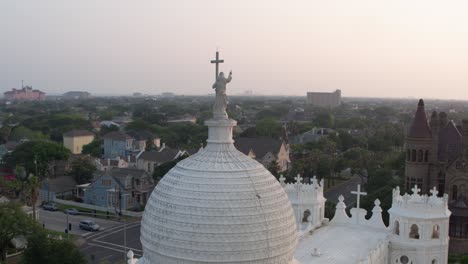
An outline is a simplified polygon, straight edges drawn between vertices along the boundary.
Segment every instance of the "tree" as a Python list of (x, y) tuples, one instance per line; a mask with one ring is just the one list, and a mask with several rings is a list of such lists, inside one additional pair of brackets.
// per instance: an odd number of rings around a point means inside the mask
[(175, 160), (170, 161), (162, 164), (156, 167), (153, 172), (153, 178), (156, 184), (161, 180), (164, 176), (168, 172), (180, 161), (186, 158), (187, 156), (184, 155)]
[(4, 156), (4, 160), (8, 167), (13, 168), (19, 165), (23, 166), (25, 168), (26, 174), (32, 173), (42, 179), (46, 175), (49, 163), (52, 161), (69, 159), (70, 151), (61, 144), (53, 142), (37, 141), (29, 141), (20, 145), (12, 152)]
[(281, 131), (281, 127), (279, 123), (279, 122), (274, 119), (270, 118), (266, 118), (261, 120), (256, 123), (256, 134), (259, 136), (266, 136), (270, 137), (277, 138), (280, 136)]
[(71, 170), (68, 174), (73, 177), (78, 184), (82, 184), (87, 183), (91, 181), (93, 177), (93, 174), (96, 170), (97, 169), (95, 165), (89, 158), (84, 157), (76, 159), (72, 162), (71, 166)]
[(24, 190), (25, 194), (24, 194), (28, 205), (31, 205), (33, 210), (33, 220), (36, 220), (36, 205), (38, 200), (39, 194), (40, 181), (39, 181), (38, 177), (35, 176), (31, 174), (27, 178)]
[(12, 130), (10, 126), (4, 125), (4, 126), (0, 128), (0, 142), (4, 142), (8, 141), (11, 131)]
[(102, 141), (96, 138), (89, 144), (83, 146), (82, 154), (87, 154), (97, 158), (101, 158), (102, 154)]
[(19, 204), (11, 202), (4, 204), (0, 204), (0, 262), (4, 262), (6, 258), (6, 252), (9, 244), (14, 237), (22, 235), (26, 235), (31, 232), (34, 225), (34, 223), (31, 218), (26, 215), (22, 210)]
[(278, 179), (280, 175), (280, 168), (276, 160), (273, 160), (269, 165), (267, 169), (268, 169), (273, 176)]
[(28, 246), (24, 252), (21, 261), (22, 264), (44, 263), (76, 264), (85, 264), (86, 260), (84, 256), (72, 242), (68, 240), (58, 240), (54, 238), (47, 237), (47, 234), (42, 230), (36, 227), (36, 230), (27, 238)]

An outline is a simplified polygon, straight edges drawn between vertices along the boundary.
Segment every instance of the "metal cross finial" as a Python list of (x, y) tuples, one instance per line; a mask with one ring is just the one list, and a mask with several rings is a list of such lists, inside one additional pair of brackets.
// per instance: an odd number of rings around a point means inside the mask
[(433, 189), (430, 190), (430, 193), (433, 195), (431, 196), (436, 196), (440, 193), (439, 192), (434, 185)]
[(414, 195), (420, 194), (418, 193), (422, 190), (418, 188), (417, 184), (415, 184), (414, 188), (411, 189)]
[(219, 53), (217, 49), (216, 54), (216, 58), (215, 60), (211, 60), (211, 64), (212, 63), (216, 64), (215, 81), (217, 80), (219, 73), (219, 65), (220, 63), (224, 63), (224, 60), (220, 60), (219, 57)]
[(293, 179), (295, 179), (297, 184), (300, 184), (301, 183), (303, 178), (302, 178), (300, 174), (299, 174)]
[(364, 196), (368, 194), (365, 192), (361, 192), (361, 188), (359, 183), (357, 186), (357, 191), (351, 191), (351, 194), (356, 194), (357, 196), (357, 208), (360, 208), (360, 196), (363, 195), (364, 195)]

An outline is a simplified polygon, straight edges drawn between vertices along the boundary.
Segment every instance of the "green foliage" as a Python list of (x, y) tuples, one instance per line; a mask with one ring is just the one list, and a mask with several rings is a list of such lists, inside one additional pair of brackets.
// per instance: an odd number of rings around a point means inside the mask
[(314, 122), (317, 126), (326, 128), (330, 128), (334, 127), (335, 121), (334, 115), (328, 112), (322, 112), (317, 114), (314, 120)]
[(32, 130), (24, 126), (20, 126), (13, 128), (8, 138), (9, 140), (18, 141), (25, 139), (33, 141), (36, 140), (46, 140), (48, 136), (46, 136), (40, 132), (36, 131), (32, 131)]
[(155, 126), (154, 133), (160, 137), (161, 141), (172, 147), (189, 148), (198, 148), (206, 141), (208, 132), (206, 126), (194, 124), (181, 123), (179, 124), (172, 124), (166, 127)]
[(37, 228), (32, 234), (28, 236), (28, 246), (24, 252), (21, 261), (22, 264), (46, 263), (57, 264), (85, 264), (86, 260), (84, 256), (72, 242), (67, 240), (58, 240), (53, 238), (49, 238), (44, 230)]
[(278, 121), (272, 118), (266, 118), (261, 120), (260, 120), (256, 123), (256, 127), (255, 131), (257, 136), (264, 136), (276, 138), (279, 138), (281, 131), (281, 127)]
[(69, 173), (70, 176), (74, 178), (74, 179), (78, 184), (82, 184), (87, 183), (91, 181), (93, 177), (93, 174), (96, 170), (97, 169), (95, 165), (90, 158), (83, 157), (74, 160), (71, 165), (71, 169)]
[(83, 146), (82, 152), (83, 154), (87, 154), (93, 157), (100, 158), (101, 158), (103, 150), (102, 149), (102, 140), (95, 138), (92, 142), (88, 144)]
[(10, 134), (12, 130), (10, 126), (4, 126), (0, 128), (0, 143), (2, 143), (8, 141), (9, 139)]
[(288, 108), (283, 106), (279, 106), (271, 109), (267, 109), (259, 111), (256, 115), (256, 120), (259, 120), (268, 118), (279, 119), (283, 116), (288, 112)]
[(18, 165), (24, 166), (27, 174), (32, 173), (36, 175), (40, 178), (46, 177), (49, 162), (56, 160), (64, 160), (68, 159), (70, 155), (70, 151), (61, 144), (43, 141), (29, 141), (20, 145), (12, 152), (4, 156), (4, 160), (8, 167), (14, 168)]
[(36, 117), (32, 117), (24, 120), (22, 124), (32, 130), (36, 131), (40, 131), (44, 134), (48, 134), (53, 141), (61, 142), (63, 138), (64, 133), (73, 129), (91, 129), (91, 126), (88, 120), (79, 115), (75, 114), (70, 114), (60, 113), (58, 114), (47, 115), (43, 115)]
[(10, 242), (14, 237), (22, 235), (26, 235), (30, 233), (33, 229), (34, 223), (31, 218), (26, 215), (22, 210), (19, 204), (13, 203), (12, 202), (8, 203), (0, 204), (0, 261), (4, 261), (6, 256), (6, 251)]
[(280, 175), (280, 168), (276, 160), (273, 160), (269, 165), (267, 169), (268, 169), (273, 176), (278, 179)]
[(152, 177), (153, 177), (155, 184), (157, 184), (164, 176), (168, 172), (180, 161), (186, 158), (188, 156), (182, 156), (175, 160), (168, 162), (162, 164), (158, 166), (154, 169)]

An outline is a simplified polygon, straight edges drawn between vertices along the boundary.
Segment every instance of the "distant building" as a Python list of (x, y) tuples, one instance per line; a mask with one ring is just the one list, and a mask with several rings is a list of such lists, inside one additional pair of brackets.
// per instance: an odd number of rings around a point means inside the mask
[(321, 138), (326, 137), (330, 134), (336, 134), (336, 133), (333, 129), (327, 128), (318, 128), (314, 127), (313, 129), (306, 132), (298, 135), (293, 138), (292, 141), (293, 144), (305, 144), (311, 142), (318, 142)]
[(162, 164), (175, 160), (185, 155), (190, 156), (186, 151), (164, 147), (157, 151), (146, 151), (139, 155), (137, 161), (137, 168), (145, 171), (151, 174), (154, 172), (154, 169)]
[(45, 100), (45, 93), (39, 90), (33, 90), (31, 86), (26, 86), (21, 89), (16, 89), (14, 88), (10, 91), (8, 91), (4, 93), (4, 99), (14, 101), (40, 101)]
[(138, 208), (145, 205), (154, 187), (154, 183), (152, 177), (143, 170), (126, 168), (113, 168), (104, 172), (92, 182), (92, 184), (87, 187), (84, 194), (84, 202), (90, 204), (124, 210)]
[(168, 120), (167, 122), (170, 123), (189, 123), (196, 124), (197, 120), (198, 119), (194, 116), (190, 115), (184, 115), (184, 116), (173, 119)]
[(94, 134), (88, 131), (84, 130), (72, 130), (63, 134), (63, 142), (65, 147), (70, 150), (72, 154), (81, 154), (84, 145), (86, 145), (90, 143), (94, 140)]
[(427, 119), (424, 101), (420, 99), (414, 115), (414, 119), (407, 132), (405, 141), (406, 151), (405, 173), (406, 185), (407, 190), (416, 185), (420, 188), (422, 193), (427, 194), (432, 193), (435, 186), (441, 193), (449, 194), (446, 198), (451, 212), (449, 233), (450, 237), (450, 252), (454, 254), (468, 254), (468, 155), (468, 120), (462, 120), (461, 124), (457, 124), (448, 118), (446, 113), (433, 111)]
[(307, 95), (307, 103), (317, 107), (332, 108), (339, 106), (341, 102), (341, 90), (335, 90), (337, 91), (331, 93), (321, 92), (308, 92)]
[(139, 153), (145, 151), (147, 142), (150, 140), (152, 140), (155, 147), (158, 148), (161, 140), (150, 133), (145, 131), (137, 132), (130, 131), (126, 133), (119, 131), (114, 131), (107, 134), (103, 136), (104, 142), (104, 159), (115, 159), (118, 157), (125, 158), (129, 156), (135, 156)]
[(115, 131), (108, 133), (103, 137), (104, 141), (104, 158), (113, 159), (117, 157), (125, 157), (130, 154), (132, 147), (133, 140), (130, 136), (123, 132), (119, 131)]
[(273, 161), (276, 161), (279, 167), (281, 172), (288, 170), (290, 162), (289, 151), (289, 145), (286, 141), (278, 140), (268, 137), (260, 137), (254, 138), (240, 137), (235, 139), (235, 143), (234, 144), (237, 149), (243, 153), (263, 164), (265, 168), (269, 167)]
[(164, 92), (160, 95), (163, 97), (173, 97), (176, 95), (174, 93), (170, 92)]
[(91, 98), (91, 94), (89, 92), (83, 91), (70, 91), (63, 94), (62, 97), (66, 99), (86, 99)]

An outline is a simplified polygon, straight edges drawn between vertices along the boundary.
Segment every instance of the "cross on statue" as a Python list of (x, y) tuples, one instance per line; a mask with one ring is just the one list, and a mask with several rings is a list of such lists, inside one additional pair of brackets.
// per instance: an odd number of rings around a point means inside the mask
[(357, 186), (357, 191), (351, 191), (351, 194), (356, 194), (357, 196), (357, 207), (359, 210), (360, 206), (360, 196), (363, 195), (367, 195), (367, 193), (365, 192), (361, 192), (361, 188), (359, 183)]
[(216, 65), (215, 80), (217, 80), (219, 73), (219, 65), (220, 63), (224, 63), (224, 60), (220, 60), (219, 57), (219, 53), (220, 52), (216, 51), (216, 58), (215, 60), (211, 60), (211, 63), (215, 63)]
[(431, 195), (435, 197), (436, 196), (440, 193), (439, 192), (435, 186), (434, 185), (433, 189), (430, 190), (430, 193), (433, 194)]
[(419, 189), (417, 184), (415, 184), (414, 188), (411, 189), (413, 193), (413, 195), (418, 195), (421, 190), (422, 189)]

